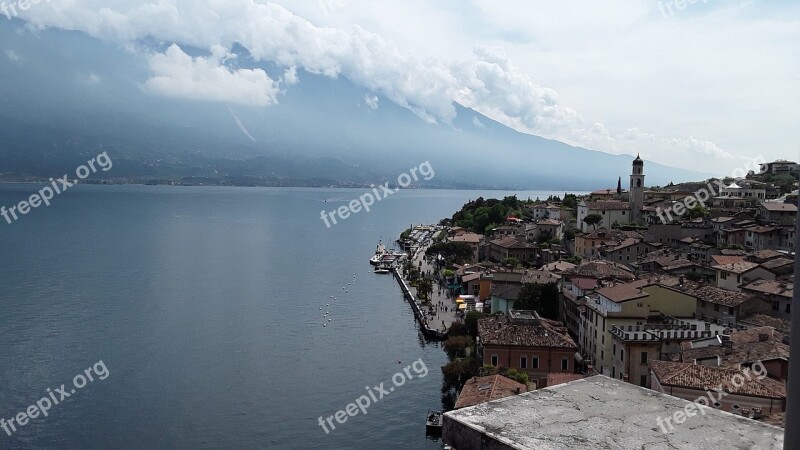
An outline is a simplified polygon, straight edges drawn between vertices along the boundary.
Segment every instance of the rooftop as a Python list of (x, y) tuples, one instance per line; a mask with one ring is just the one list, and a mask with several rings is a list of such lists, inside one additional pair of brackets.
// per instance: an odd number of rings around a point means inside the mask
[(594, 449), (692, 448), (697, 449), (742, 448), (783, 448), (783, 429), (710, 408), (704, 415), (698, 414), (666, 434), (659, 427), (657, 419), (669, 417), (686, 406), (691, 402), (600, 375), (446, 413), (444, 419), (444, 441), (458, 449), (479, 448), (506, 449), (543, 449), (548, 450), (581, 448)]
[(740, 274), (747, 272), (758, 267), (757, 263), (744, 261), (735, 263), (722, 265), (713, 265), (712, 268), (718, 270), (731, 273)]
[(761, 293), (780, 296), (788, 298), (793, 298), (793, 283), (789, 283), (777, 280), (757, 280), (741, 288), (744, 290)]
[(685, 281), (683, 285), (672, 287), (675, 289), (692, 296), (699, 300), (730, 307), (737, 307), (745, 302), (752, 297), (748, 294), (721, 288), (712, 285), (693, 282), (689, 281)]
[(768, 378), (759, 379), (753, 376), (745, 377), (744, 383), (734, 383), (734, 376), (742, 373), (742, 371), (687, 363), (651, 360), (648, 364), (661, 385), (688, 388), (702, 390), (711, 390), (721, 386), (725, 392), (735, 394), (780, 399), (786, 397), (786, 387), (784, 383)]
[(797, 212), (797, 205), (792, 203), (765, 202), (762, 202), (761, 205), (764, 208), (769, 211), (780, 212)]
[(478, 331), (482, 344), (487, 345), (522, 346), (527, 347), (543, 347), (576, 348), (574, 341), (569, 337), (561, 324), (547, 319), (535, 319), (522, 322), (513, 321), (509, 316), (494, 316), (478, 320)]
[(461, 392), (455, 405), (455, 409), (467, 407), (527, 392), (527, 388), (525, 385), (500, 375), (491, 375), (493, 376), (477, 377), (470, 378), (465, 384)]

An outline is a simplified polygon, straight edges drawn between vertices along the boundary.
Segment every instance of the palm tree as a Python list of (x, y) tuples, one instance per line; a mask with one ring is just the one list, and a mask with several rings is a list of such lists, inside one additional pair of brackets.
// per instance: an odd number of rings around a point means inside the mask
[(428, 301), (430, 300), (430, 296), (432, 293), (433, 287), (433, 283), (431, 278), (426, 277), (419, 280), (417, 284), (417, 292), (420, 297)]

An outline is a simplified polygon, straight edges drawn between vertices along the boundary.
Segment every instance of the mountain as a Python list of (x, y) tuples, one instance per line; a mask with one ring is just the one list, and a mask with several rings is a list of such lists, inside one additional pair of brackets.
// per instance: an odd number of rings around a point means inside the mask
[[(364, 99), (375, 95), (343, 78), (332, 78), (300, 71), (298, 85), (283, 85), (278, 104), (265, 107), (249, 107), (212, 102), (168, 98), (148, 92), (144, 86), (150, 74), (146, 57), (73, 31), (53, 30), (30, 31), (19, 20), (0, 21), (0, 80), (0, 176), (7, 180), (61, 175), (106, 150), (115, 163), (112, 171), (96, 175), (119, 179), (144, 180), (188, 177), (234, 184), (326, 186), (359, 186), (390, 180), (428, 160), (437, 174), (425, 187), (581, 190), (614, 187), (618, 177), (630, 174), (632, 156), (605, 154), (518, 132), (474, 111), (456, 104), (457, 118), (450, 124), (428, 124), (411, 111), (379, 96), (371, 107)], [(647, 162), (645, 171), (649, 185), (707, 178), (702, 174)], [(243, 67), (261, 67), (277, 80), (285, 69), (251, 60), (245, 49), (237, 48), (237, 64)], [(140, 43), (161, 52), (171, 43)]]

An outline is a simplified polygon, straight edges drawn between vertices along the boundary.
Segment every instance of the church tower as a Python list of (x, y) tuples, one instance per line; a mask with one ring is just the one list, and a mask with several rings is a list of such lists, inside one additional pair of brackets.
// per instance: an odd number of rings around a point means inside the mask
[(642, 211), (644, 196), (644, 180), (645, 176), (643, 172), (644, 163), (638, 154), (637, 157), (632, 164), (632, 173), (630, 177), (630, 185), (629, 202), (630, 206), (631, 222), (640, 223), (642, 219)]

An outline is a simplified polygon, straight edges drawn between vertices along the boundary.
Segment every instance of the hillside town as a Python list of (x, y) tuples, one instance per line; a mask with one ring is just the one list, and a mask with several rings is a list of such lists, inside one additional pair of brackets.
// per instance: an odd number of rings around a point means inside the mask
[[(572, 416), (550, 417), (538, 408), (555, 394), (584, 412), (583, 397), (568, 399), (577, 390), (590, 397), (613, 394), (627, 400), (615, 406), (646, 416), (663, 409), (664, 421), (622, 425), (612, 433), (638, 433), (639, 427), (668, 445), (692, 444), (696, 425), (724, 430), (737, 428), (780, 441), (786, 408), (791, 306), (793, 297), (799, 165), (784, 160), (763, 164), (743, 177), (646, 188), (644, 162), (639, 156), (633, 161), (628, 190), (618, 178), (616, 188), (603, 188), (583, 196), (570, 195), (525, 201), (510, 197), (500, 200), (477, 199), (435, 228), (443, 230), (428, 244), (401, 237), (403, 248), (421, 256), (435, 270), (411, 274), (412, 266), (402, 270), (412, 285), (425, 285), (429, 273), (434, 288), (456, 312), (444, 345), (451, 362), (442, 368), (446, 380), (443, 391), (452, 394), (452, 411), (444, 414), (444, 441), (455, 449), (483, 448), (479, 442), (493, 441), (493, 448), (532, 448), (549, 441), (570, 445), (557, 431), (530, 432), (531, 427), (547, 424), (554, 431)], [(683, 427), (670, 409), (698, 403), (705, 399), (695, 424)], [(594, 440), (573, 429), (572, 438)], [(508, 408), (516, 411), (513, 418), (503, 416)]]

